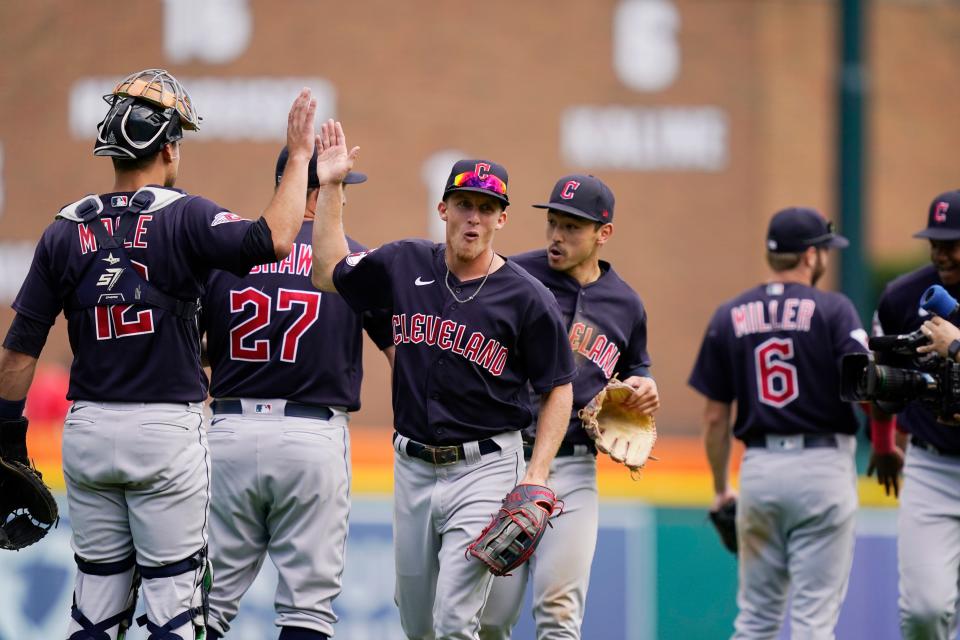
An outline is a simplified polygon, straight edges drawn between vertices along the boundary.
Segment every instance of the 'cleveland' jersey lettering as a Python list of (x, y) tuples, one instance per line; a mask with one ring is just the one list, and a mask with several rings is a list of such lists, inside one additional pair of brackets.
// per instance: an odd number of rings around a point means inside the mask
[(541, 284), (511, 261), (489, 275), (477, 297), (461, 304), (448, 292), (445, 280), (461, 300), (476, 292), (483, 278), (462, 282), (446, 271), (445, 246), (418, 240), (397, 241), (368, 252), (355, 252), (337, 264), (333, 280), (342, 297), (356, 310), (392, 308), (393, 339), (396, 349), (393, 388), (394, 421), (398, 432), (417, 441), (442, 445), (460, 443), (527, 427), (533, 419), (528, 387), (540, 395), (574, 379), (574, 367), (566, 333), (555, 300)]
[[(565, 441), (577, 444), (587, 444), (591, 440), (583, 429), (578, 413), (607, 383), (615, 373), (622, 379), (637, 375), (649, 375), (650, 358), (647, 352), (646, 314), (642, 301), (629, 285), (619, 277), (608, 262), (600, 261), (601, 274), (598, 280), (584, 286), (568, 275), (550, 268), (545, 250), (537, 250), (511, 257), (511, 261), (522, 267), (549, 289), (556, 299), (567, 328), (567, 336), (577, 369), (573, 385), (574, 401)], [(526, 433), (532, 437), (536, 433), (532, 426)]]
[[(605, 334), (599, 333), (599, 329), (581, 322), (577, 322), (572, 325), (569, 335), (572, 350), (578, 354), (583, 356), (598, 366), (609, 379), (612, 375), (620, 356), (620, 350), (617, 344), (611, 341)], [(599, 335), (594, 335), (595, 331)]]
[(496, 376), (501, 375), (508, 356), (508, 350), (496, 340), (487, 338), (480, 332), (473, 332), (466, 338), (466, 325), (436, 316), (418, 313), (411, 316), (409, 329), (407, 325), (406, 314), (394, 314), (392, 319), (395, 345), (406, 343), (434, 345), (445, 351), (449, 351), (462, 356), (471, 362), (476, 363)]

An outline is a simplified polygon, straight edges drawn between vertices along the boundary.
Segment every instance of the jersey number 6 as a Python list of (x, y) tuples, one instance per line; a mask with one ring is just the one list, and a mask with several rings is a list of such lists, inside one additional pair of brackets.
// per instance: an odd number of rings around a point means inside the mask
[(794, 357), (794, 347), (792, 338), (770, 338), (754, 348), (755, 363), (759, 402), (781, 409), (799, 396), (799, 386), (796, 367), (788, 361)]
[[(230, 359), (240, 361), (261, 362), (270, 361), (270, 342), (266, 339), (248, 340), (252, 334), (270, 324), (273, 304), (271, 297), (252, 287), (230, 293), (230, 309), (233, 314), (240, 313), (247, 306), (253, 306), (253, 315), (230, 329)], [(280, 288), (277, 293), (276, 311), (292, 311), (294, 304), (302, 307), (300, 314), (284, 333), (281, 342), (281, 362), (296, 362), (300, 337), (318, 320), (321, 293)]]

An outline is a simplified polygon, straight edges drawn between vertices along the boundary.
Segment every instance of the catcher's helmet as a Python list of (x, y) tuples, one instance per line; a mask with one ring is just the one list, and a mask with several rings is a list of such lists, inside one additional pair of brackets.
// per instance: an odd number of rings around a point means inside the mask
[(183, 129), (198, 130), (200, 117), (196, 113), (189, 95), (180, 83), (167, 71), (160, 69), (148, 69), (130, 75), (119, 83), (111, 93), (102, 97), (111, 106), (104, 120), (99, 123), (94, 155), (115, 157), (129, 160), (147, 157), (159, 151), (164, 144), (183, 138)]

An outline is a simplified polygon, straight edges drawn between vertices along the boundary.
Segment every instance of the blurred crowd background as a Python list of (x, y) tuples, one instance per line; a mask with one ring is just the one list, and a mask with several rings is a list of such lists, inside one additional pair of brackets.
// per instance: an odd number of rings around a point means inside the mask
[[(932, 196), (958, 186), (956, 152), (960, 139), (960, 2), (949, 0), (493, 0), (481, 3), (295, 0), (4, 1), (0, 5), (0, 328), (9, 326), (11, 303), (29, 266), (35, 242), (61, 205), (112, 187), (110, 163), (92, 156), (93, 138), (107, 106), (99, 99), (118, 79), (140, 68), (166, 67), (184, 83), (204, 121), (183, 143), (179, 187), (210, 198), (247, 217), (257, 218), (272, 194), (274, 159), (283, 143), (287, 108), (302, 85), (318, 96), (320, 117), (340, 119), (370, 181), (349, 190), (345, 221), (348, 234), (371, 247), (404, 236), (443, 238), (435, 208), (449, 167), (459, 157), (485, 157), (504, 164), (510, 172), (510, 217), (495, 246), (503, 255), (544, 246), (544, 213), (528, 206), (545, 198), (559, 175), (582, 171), (600, 176), (616, 193), (616, 233), (603, 255), (642, 296), (649, 314), (650, 351), (661, 393), (659, 458), (637, 483), (621, 468), (601, 464), (602, 495), (651, 518), (651, 584), (634, 597), (649, 604), (650, 633), (662, 637), (715, 637), (732, 621), (735, 569), (705, 525), (702, 507), (710, 497), (710, 481), (698, 438), (702, 401), (685, 383), (707, 320), (718, 303), (765, 277), (764, 236), (769, 215), (786, 205), (813, 205), (855, 241), (844, 260), (834, 260), (826, 287), (845, 289), (867, 323), (883, 283), (927, 260), (927, 246), (910, 235), (923, 226)], [(362, 409), (353, 420), (355, 493), (389, 501), (391, 414), (388, 371), (368, 341)], [(70, 351), (63, 322), (53, 330), (27, 404), (32, 452), (46, 477), (59, 487), (59, 436)], [(884, 553), (891, 553), (889, 501), (868, 482), (861, 483), (863, 503), (880, 509), (866, 527)], [(717, 567), (717, 578), (693, 587), (682, 579), (685, 564)], [(48, 635), (13, 635), (11, 617), (0, 613), (0, 640)], [(696, 610), (702, 612), (682, 636), (669, 631)], [(679, 542), (696, 550), (680, 558), (664, 555)], [(0, 561), (0, 578), (23, 571)]]

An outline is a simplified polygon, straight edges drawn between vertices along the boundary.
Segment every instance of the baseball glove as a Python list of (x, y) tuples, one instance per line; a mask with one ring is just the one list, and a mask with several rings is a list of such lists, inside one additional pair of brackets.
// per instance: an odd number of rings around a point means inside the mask
[(718, 511), (710, 511), (709, 516), (711, 521), (719, 534), (722, 544), (732, 553), (736, 555), (738, 551), (738, 546), (736, 528), (736, 501), (732, 500), (723, 505)]
[(27, 456), (25, 440), (28, 421), (22, 417), (15, 420), (0, 420), (0, 549), (18, 550), (39, 541), (58, 521), (58, 507), (50, 489), (43, 483), (41, 473), (34, 468)]
[(635, 478), (648, 459), (657, 459), (650, 455), (657, 436), (655, 422), (652, 416), (624, 406), (624, 401), (634, 394), (634, 390), (631, 386), (613, 378), (579, 413), (584, 428), (594, 441), (598, 450), (608, 454), (611, 459), (628, 467)]
[(549, 519), (554, 513), (562, 511), (562, 504), (552, 490), (544, 486), (528, 484), (519, 484), (502, 500), (502, 506), (476, 540), (468, 546), (466, 553), (484, 562), (495, 576), (507, 575), (530, 558), (549, 524)]

